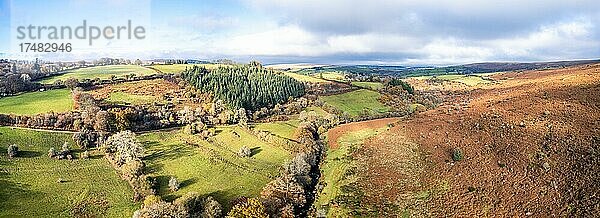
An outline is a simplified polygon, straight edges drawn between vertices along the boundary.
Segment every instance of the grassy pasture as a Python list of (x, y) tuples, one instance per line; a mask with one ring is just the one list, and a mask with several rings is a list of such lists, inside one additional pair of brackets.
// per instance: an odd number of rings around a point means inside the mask
[(73, 103), (70, 91), (67, 89), (59, 89), (55, 90), (50, 90), (42, 92), (35, 92), (25, 93), (15, 96), (0, 98), (0, 113), (11, 114), (9, 113), (29, 115), (48, 112), (52, 111), (57, 112), (63, 112), (72, 110), (73, 106)]
[(314, 77), (321, 78), (321, 77), (328, 80), (333, 80), (342, 82), (345, 81), (345, 76), (343, 73), (332, 71), (333, 72), (328, 72), (316, 73), (313, 75)]
[(149, 75), (157, 73), (154, 70), (144, 67), (136, 65), (109, 65), (107, 66), (99, 66), (83, 68), (68, 71), (64, 74), (46, 78), (40, 81), (40, 83), (47, 84), (55, 83), (54, 82), (59, 79), (63, 81), (71, 77), (79, 79), (93, 79), (97, 78), (104, 79), (109, 79), (113, 75), (119, 77), (123, 77), (130, 74), (143, 75)]
[(374, 82), (352, 82), (352, 85), (358, 86), (364, 88), (376, 90), (383, 88), (383, 84), (382, 83)]
[[(203, 140), (195, 136), (183, 134), (178, 131), (159, 132), (143, 134), (139, 137), (147, 149), (145, 160), (151, 170), (151, 174), (158, 179), (159, 187), (159, 194), (166, 199), (172, 199), (188, 192), (192, 191), (215, 197), (227, 210), (231, 207), (230, 201), (240, 196), (257, 197), (265, 184), (277, 176), (279, 167), (290, 157), (290, 153), (277, 146), (264, 142), (240, 128), (232, 126), (216, 127), (216, 135), (208, 140)], [(176, 192), (168, 191), (168, 180), (174, 175), (182, 184), (180, 189)], [(239, 150), (244, 145), (252, 149), (253, 155), (249, 158), (243, 158), (236, 155)]]
[[(72, 209), (77, 206), (84, 208), (89, 212), (90, 217), (129, 217), (139, 207), (131, 201), (133, 193), (129, 185), (118, 177), (116, 172), (102, 156), (92, 151), (90, 159), (61, 160), (50, 159), (46, 154), (51, 146), (58, 150), (65, 141), (72, 145), (72, 134), (15, 129), (8, 127), (0, 127), (0, 148), (2, 152), (0, 156), (0, 217), (73, 217)], [(19, 157), (8, 159), (6, 153), (9, 144), (17, 144), (19, 148)], [(59, 178), (64, 179), (62, 183), (58, 182)]]
[(296, 73), (286, 72), (284, 74), (293, 78), (301, 82), (320, 83), (329, 83), (331, 82), (322, 79), (306, 75)]
[(339, 109), (348, 113), (352, 116), (356, 116), (365, 109), (372, 111), (376, 113), (383, 113), (389, 111), (389, 108), (378, 101), (380, 93), (370, 90), (366, 90), (363, 89), (337, 95), (325, 96), (320, 97), (324, 102), (329, 104)]
[[(289, 139), (294, 139), (293, 135), (300, 122), (297, 115), (291, 115), (289, 120), (285, 121), (280, 121), (264, 123), (258, 123), (253, 127), (257, 130), (269, 132), (272, 134), (282, 138)], [(312, 106), (306, 108), (305, 111), (308, 112), (314, 111), (317, 115), (322, 116), (326, 116), (328, 113), (319, 107)]]
[(106, 100), (110, 102), (119, 103), (123, 103), (137, 105), (146, 104), (150, 104), (158, 100), (158, 98), (154, 96), (150, 95), (141, 95), (131, 94), (123, 92), (115, 92), (110, 94), (110, 97)]
[[(483, 74), (481, 75), (444, 75), (434, 76), (437, 78), (442, 80), (451, 81), (462, 83), (468, 86), (474, 86), (482, 84), (488, 84), (492, 83), (492, 81), (481, 78), (486, 76), (482, 76), (484, 75), (489, 75), (487, 74)], [(423, 80), (433, 78), (433, 76), (422, 76), (418, 77), (413, 77), (416, 79)]]
[(291, 121), (279, 121), (275, 122), (263, 123), (256, 124), (254, 128), (257, 130), (270, 132), (270, 133), (282, 138), (291, 139), (293, 139), (293, 135), (297, 127), (297, 124), (292, 121), (294, 120), (289, 120)]
[(375, 129), (366, 128), (356, 131), (348, 132), (338, 138), (339, 147), (336, 149), (328, 149), (326, 158), (322, 167), (323, 179), (325, 185), (322, 191), (319, 195), (315, 203), (318, 208), (325, 208), (328, 210), (327, 217), (351, 217), (350, 211), (342, 207), (329, 207), (333, 204), (337, 204), (338, 198), (343, 198), (345, 193), (341, 187), (354, 183), (358, 179), (356, 175), (348, 173), (356, 164), (352, 158), (352, 152), (361, 146), (365, 140), (387, 130), (387, 127)]

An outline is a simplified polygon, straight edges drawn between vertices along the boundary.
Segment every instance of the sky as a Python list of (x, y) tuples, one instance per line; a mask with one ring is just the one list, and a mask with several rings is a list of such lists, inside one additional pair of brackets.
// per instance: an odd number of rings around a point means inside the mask
[[(82, 0), (59, 0), (53, 1), (31, 0), (0, 0), (0, 55), (10, 58), (25, 59), (36, 57), (51, 60), (93, 59), (103, 57), (138, 58), (142, 59), (165, 58), (216, 59), (227, 58), (239, 61), (258, 60), (264, 63), (390, 64), (395, 65), (448, 65), (494, 61), (516, 61), (525, 62), (600, 58), (600, 10), (597, 0), (526, 0), (373, 0), (369, 1), (347, 0), (213, 0), (205, 1), (113, 0), (104, 1)], [(16, 38), (17, 26), (30, 25), (79, 26), (83, 20), (100, 27), (125, 25), (129, 21), (146, 29), (144, 40), (116, 40), (102, 39), (95, 41), (93, 46), (89, 46), (86, 40), (20, 40)], [(73, 42), (73, 52), (65, 53), (25, 53), (19, 51), (19, 42)]]

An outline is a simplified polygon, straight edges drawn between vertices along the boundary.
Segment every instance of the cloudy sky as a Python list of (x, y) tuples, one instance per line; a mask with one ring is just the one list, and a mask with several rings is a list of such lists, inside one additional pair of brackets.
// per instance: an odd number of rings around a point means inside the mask
[(240, 0), (186, 1), (112, 0), (99, 2), (88, 0), (24, 1), (0, 0), (0, 40), (4, 41), (0, 51), (11, 57), (28, 57), (32, 56), (15, 51), (16, 45), (21, 42), (13, 37), (16, 26), (25, 24), (44, 25), (78, 25), (84, 19), (100, 26), (123, 24), (130, 20), (147, 28), (148, 37), (144, 40), (132, 41), (103, 40), (93, 47), (77, 47), (71, 54), (45, 54), (40, 56), (47, 59), (82, 59), (109, 56), (132, 58), (193, 58), (204, 59), (229, 58), (241, 61), (257, 59), (267, 63), (307, 62), (314, 63), (366, 63), (420, 65), (446, 65), (488, 61), (538, 61), (600, 58), (600, 9), (597, 0), (574, 0), (566, 1), (544, 0), (380, 0), (361, 1), (355, 0)]

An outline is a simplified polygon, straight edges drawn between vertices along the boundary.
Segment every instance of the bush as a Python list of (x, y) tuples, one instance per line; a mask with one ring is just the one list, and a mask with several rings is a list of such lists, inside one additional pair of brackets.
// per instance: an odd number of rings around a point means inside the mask
[(169, 217), (174, 217), (172, 218), (181, 217), (188, 217), (187, 212), (183, 208), (171, 203), (160, 201), (150, 205), (143, 208), (139, 210), (134, 213), (133, 217), (140, 218), (148, 218)]
[(105, 150), (109, 155), (113, 156), (116, 163), (118, 167), (130, 161), (139, 160), (143, 157), (144, 151), (143, 147), (136, 137), (135, 133), (128, 131), (124, 131), (113, 135), (108, 138), (104, 145)]
[(200, 217), (212, 218), (221, 217), (222, 215), (222, 207), (220, 203), (215, 200), (210, 196), (204, 200), (202, 216)]
[(80, 158), (83, 159), (88, 159), (89, 157), (89, 153), (87, 150), (85, 151), (80, 154)]
[(169, 188), (172, 192), (174, 192), (178, 190), (180, 185), (178, 181), (175, 177), (171, 177), (168, 184)]
[(202, 212), (203, 206), (202, 207), (203, 202), (202, 197), (196, 192), (188, 192), (174, 201), (174, 204), (179, 206), (186, 210), (190, 217), (199, 217)]
[(252, 198), (244, 202), (234, 205), (230, 212), (227, 214), (229, 217), (244, 218), (267, 218), (268, 216), (265, 211), (265, 207), (264, 206), (260, 200), (256, 198)]
[(48, 152), (48, 156), (49, 158), (53, 158), (58, 155), (58, 154), (54, 148), (52, 148), (54, 147), (50, 148)]
[(464, 157), (463, 151), (459, 148), (454, 148), (452, 151), (452, 159), (455, 161), (459, 161), (463, 159)]
[(238, 156), (245, 158), (247, 158), (251, 156), (251, 149), (246, 146), (242, 146), (238, 152)]
[(7, 149), (8, 157), (11, 158), (16, 157), (18, 154), (18, 149), (19, 149), (17, 145), (15, 144), (11, 144), (13, 145), (9, 145)]
[(149, 195), (145, 197), (143, 204), (144, 207), (148, 207), (154, 204), (161, 202), (161, 200), (160, 196), (154, 195)]
[(121, 168), (121, 172), (124, 178), (126, 178), (128, 180), (132, 180), (133, 178), (141, 176), (143, 173), (143, 169), (144, 165), (142, 161), (132, 161), (125, 163)]
[(70, 148), (69, 150), (68, 142), (64, 142), (64, 144), (62, 146), (62, 152), (69, 153), (70, 153)]

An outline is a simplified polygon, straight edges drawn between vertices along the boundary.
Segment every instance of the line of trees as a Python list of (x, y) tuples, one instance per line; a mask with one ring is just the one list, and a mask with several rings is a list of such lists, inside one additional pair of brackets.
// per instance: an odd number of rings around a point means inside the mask
[(328, 129), (339, 124), (339, 119), (334, 115), (324, 118), (313, 112), (301, 114), (301, 122), (295, 133), (295, 137), (298, 141), (294, 156), (290, 161), (286, 162), (282, 168), (280, 176), (268, 183), (262, 190), (260, 197), (254, 198), (239, 198), (228, 215), (232, 217), (314, 217), (314, 210), (310, 210), (316, 196), (316, 189), (320, 176), (320, 171), (319, 166), (324, 155), (326, 148), (321, 140), (322, 136), (326, 133)]
[(283, 103), (292, 98), (303, 96), (305, 92), (303, 84), (292, 78), (276, 72), (270, 69), (263, 68), (258, 64), (232, 67), (221, 67), (209, 70), (203, 67), (194, 67), (183, 72), (181, 77), (201, 91), (213, 93), (216, 98), (225, 101), (231, 108), (236, 109), (243, 108), (254, 111), (263, 107), (272, 107), (277, 104)]

